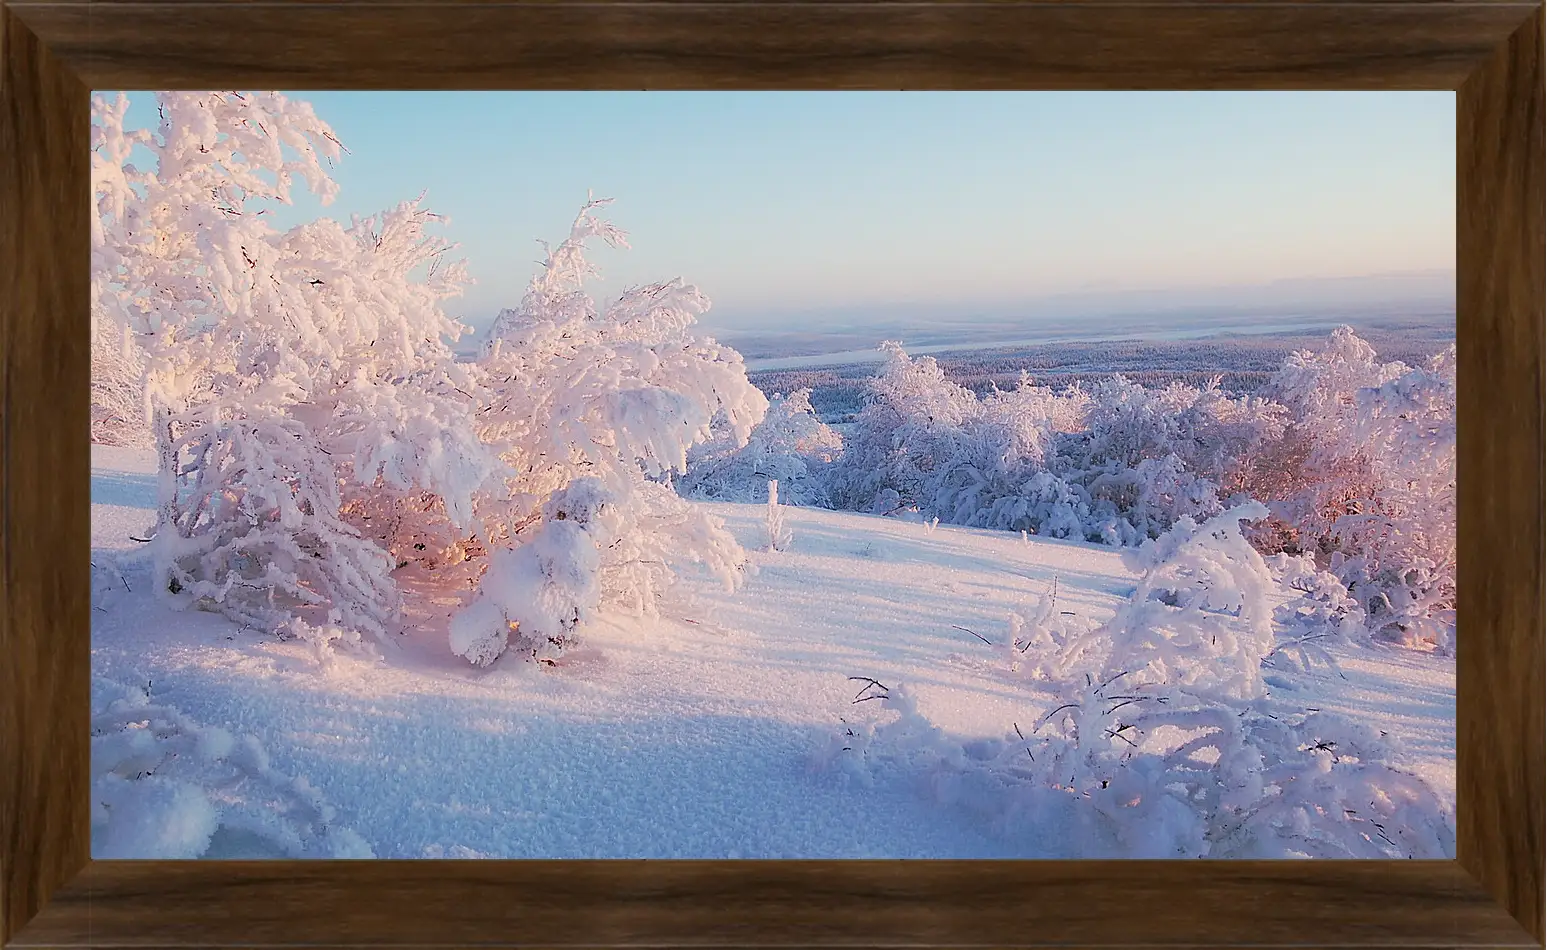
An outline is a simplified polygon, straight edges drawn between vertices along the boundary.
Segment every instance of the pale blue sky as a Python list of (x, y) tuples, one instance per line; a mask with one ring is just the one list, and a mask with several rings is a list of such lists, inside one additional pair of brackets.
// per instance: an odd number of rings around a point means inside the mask
[[(787, 312), (904, 304), (1000, 302), (1076, 290), (1148, 289), (1453, 268), (1455, 253), (1455, 109), (1453, 93), (1053, 93), (293, 92), (312, 103), (350, 151), (335, 170), (342, 194), (326, 214), (370, 213), (426, 191), (426, 206), (451, 217), (445, 233), (459, 242), (478, 284), (447, 309), (477, 326), (519, 299), (540, 255), (535, 239), (559, 240), (589, 190), (616, 199), (609, 216), (630, 234), (633, 251), (597, 253), (605, 290), (677, 275), (699, 285), (716, 304), (710, 322), (721, 327), (766, 323)], [(131, 121), (154, 122), (150, 96), (131, 94)], [(316, 201), (302, 201), (295, 215), (321, 213)]]

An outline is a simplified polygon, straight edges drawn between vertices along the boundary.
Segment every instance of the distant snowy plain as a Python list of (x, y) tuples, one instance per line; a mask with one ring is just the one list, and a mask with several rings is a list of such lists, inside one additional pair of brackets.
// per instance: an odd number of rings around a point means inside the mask
[[(856, 676), (909, 687), (929, 721), (966, 744), (1023, 729), (1048, 710), (1052, 698), (1007, 670), (1002, 645), (1009, 611), (1024, 612), (1057, 581), (1058, 607), (1092, 626), (1107, 619), (1135, 586), (1117, 551), (1093, 545), (813, 509), (790, 508), (791, 550), (765, 553), (761, 505), (712, 505), (752, 554), (756, 572), (734, 595), (693, 574), (668, 596), (657, 619), (613, 614), (550, 667), (509, 654), (488, 669), (474, 669), (447, 649), (446, 625), (455, 603), (430, 604), (407, 618), (397, 647), (377, 660), (338, 655), (323, 661), (306, 646), (240, 629), (214, 613), (172, 611), (149, 596), (144, 571), (127, 570), (94, 592), (92, 666), (97, 684), (135, 687), (204, 725), (258, 738), (277, 773), (304, 777), (336, 810), (336, 818), (383, 858), (1077, 858), (1060, 827), (1000, 827), (950, 803), (916, 775), (878, 770), (874, 781), (859, 783), (823, 758), (844, 722), (887, 718), (881, 703), (856, 703)], [(1387, 731), (1408, 753), (1407, 765), (1455, 807), (1455, 661), (1398, 649), (1347, 646), (1336, 650), (1343, 671), (1268, 677), (1270, 695), (1296, 706), (1344, 712)], [(93, 563), (131, 553), (155, 516), (154, 460), (148, 451), (93, 446)], [(276, 853), (251, 836), (228, 836), (208, 856), (270, 856)]]

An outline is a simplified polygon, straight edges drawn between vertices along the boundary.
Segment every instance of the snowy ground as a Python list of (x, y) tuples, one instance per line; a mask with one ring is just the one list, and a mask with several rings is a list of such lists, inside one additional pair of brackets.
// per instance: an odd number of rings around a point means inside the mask
[[(1058, 607), (1091, 624), (1105, 620), (1135, 584), (1116, 552), (1097, 546), (914, 523), (845, 513), (790, 508), (791, 551), (754, 555), (759, 569), (736, 594), (727, 594), (706, 577), (691, 577), (653, 619), (615, 617), (549, 669), (508, 656), (488, 670), (474, 670), (446, 649), (447, 603), (410, 618), (399, 648), (378, 662), (341, 656), (324, 666), (306, 646), (240, 630), (216, 614), (172, 612), (147, 595), (145, 574), (132, 572), (100, 596), (93, 618), (93, 673), (119, 683), (149, 688), (151, 696), (201, 722), (259, 736), (278, 772), (306, 776), (380, 857), (632, 858), (1024, 858), (1060, 855), (1055, 827), (1007, 835), (930, 799), (906, 779), (860, 787), (813, 765), (843, 716), (855, 716), (853, 675), (910, 685), (929, 720), (964, 739), (999, 736), (1045, 712), (1048, 699), (1007, 673), (1001, 654), (955, 624), (1002, 644), (1009, 610), (1024, 612), (1058, 578)], [(1352, 714), (1389, 732), (1411, 752), (1411, 767), (1454, 804), (1454, 661), (1392, 649), (1347, 648), (1338, 654), (1346, 679), (1327, 673), (1278, 680), (1272, 689), (1293, 702)], [(154, 464), (148, 452), (93, 448), (93, 559), (131, 551), (154, 514)], [(762, 546), (761, 507), (715, 505), (745, 546)]]

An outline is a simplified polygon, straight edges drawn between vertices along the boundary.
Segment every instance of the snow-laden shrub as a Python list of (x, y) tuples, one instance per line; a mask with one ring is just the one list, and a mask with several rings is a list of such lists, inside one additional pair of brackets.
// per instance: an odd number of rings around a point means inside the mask
[(1374, 349), (1347, 326), (1335, 329), (1319, 352), (1303, 350), (1290, 354), (1263, 392), (1286, 407), (1290, 419), (1280, 438), (1264, 445), (1251, 465), (1239, 471), (1231, 486), (1268, 502), (1276, 524), (1277, 549), (1314, 553), (1325, 566), (1333, 524), (1345, 513), (1367, 507), (1378, 492), (1369, 457), (1357, 439), (1358, 392), (1396, 379), (1405, 369), (1402, 363), (1379, 363)]
[(1338, 665), (1329, 648), (1341, 644), (1357, 644), (1368, 640), (1369, 632), (1364, 623), (1365, 613), (1339, 577), (1318, 568), (1310, 555), (1293, 556), (1281, 553), (1265, 558), (1279, 587), (1298, 593), (1295, 597), (1277, 606), (1274, 614), (1278, 641), (1266, 662), (1271, 666), (1309, 673), (1315, 665), (1322, 665), (1338, 671)]
[(1255, 540), (1262, 549), (1309, 553), (1340, 578), (1365, 612), (1375, 636), (1409, 645), (1454, 643), (1455, 580), (1455, 366), (1454, 345), (1420, 368), (1376, 361), (1374, 350), (1347, 326), (1334, 331), (1320, 352), (1301, 351), (1290, 356), (1267, 390), (1289, 408), (1292, 422), (1281, 439), (1267, 446), (1255, 464), (1241, 473), (1239, 487), (1269, 501), (1274, 517)]
[[(467, 616), (453, 624), (454, 650), (479, 662), (491, 662), (505, 643), (494, 618), (502, 613), (519, 624), (517, 601), (548, 581), (540, 580), (580, 556), (587, 545), (597, 546), (595, 598), (587, 585), (570, 611), (526, 622), (545, 634), (552, 623), (566, 624), (565, 643), (598, 597), (607, 596), (647, 613), (682, 565), (699, 561), (732, 586), (746, 555), (718, 520), (682, 500), (662, 482), (685, 472), (689, 449), (711, 438), (711, 422), (720, 418), (737, 444), (743, 444), (767, 411), (767, 400), (748, 382), (740, 354), (692, 331), (697, 317), (710, 303), (697, 289), (678, 280), (632, 289), (601, 311), (583, 287), (595, 270), (585, 257), (586, 241), (596, 237), (613, 246), (627, 246), (623, 232), (592, 213), (609, 202), (600, 199), (585, 205), (564, 242), (551, 250), (519, 307), (500, 312), (478, 364), (487, 381), (488, 402), (478, 413), (480, 435), (499, 452), (508, 469), (501, 489), (480, 495), (480, 514), (492, 544), (518, 546), (514, 554), (495, 554)], [(564, 504), (576, 501), (571, 486), (596, 502), (597, 524), (578, 533), (571, 527), (550, 530)], [(529, 555), (519, 553), (528, 543), (543, 546)]]
[(1118, 374), (1099, 381), (1091, 388), (1087, 422), (1088, 437), (1084, 443), (1085, 465), (1113, 463), (1121, 467), (1133, 467), (1143, 460), (1172, 454), (1185, 429), (1181, 414), (1197, 399), (1199, 389), (1175, 382), (1167, 387), (1151, 390)]
[(1025, 373), (1016, 389), (992, 392), (981, 399), (948, 379), (933, 358), (912, 359), (896, 343), (888, 343), (888, 361), (869, 387), (865, 404), (831, 473), (829, 497), (834, 506), (874, 512), (894, 494), (902, 507), (952, 524), (1027, 532), (1120, 545), (1136, 545), (1165, 531), (1181, 517), (1208, 518), (1221, 511), (1220, 481), (1248, 464), (1257, 448), (1282, 434), (1284, 408), (1259, 397), (1229, 397), (1214, 384), (1201, 389), (1178, 384), (1152, 391), (1117, 375), (1088, 392), (1074, 387), (1060, 394), (1033, 384)]
[[(442, 313), (440, 301), (462, 291), (466, 272), (445, 258), (452, 246), (426, 233), (433, 216), (413, 201), (346, 227), (325, 218), (279, 232), (263, 213), (289, 201), (297, 177), (327, 203), (336, 190), (323, 164), (340, 156), (340, 144), (309, 106), (275, 93), (157, 93), (161, 124), (153, 131), (131, 131), (123, 125), (127, 99), (95, 100), (93, 128), (93, 299), (109, 323), (130, 330), (145, 354), (144, 379), (158, 457), (159, 501), (152, 544), (159, 592), (275, 631), (331, 612), (380, 637), (395, 609), (394, 566), (401, 540), (388, 532), (362, 536), (348, 506), (352, 498), (435, 494), (454, 525), (471, 526), (473, 494), (495, 469), (472, 427), (476, 378), (454, 360), (448, 343), (464, 329)], [(153, 163), (143, 167), (129, 160), (135, 148), (149, 152)]]
[(793, 538), (792, 533), (786, 522), (784, 512), (779, 499), (779, 484), (777, 480), (770, 480), (767, 484), (767, 497), (765, 523), (770, 551), (782, 551), (787, 550)]
[(1029, 451), (1047, 453), (1050, 434), (1084, 432), (1088, 427), (1092, 402), (1089, 394), (1077, 383), (1057, 392), (1049, 387), (1036, 385), (1030, 374), (1023, 370), (1015, 387), (1005, 390), (995, 388), (980, 399), (984, 414), (989, 420), (1011, 426)]
[(1118, 374), (1097, 384), (1091, 389), (1086, 417), (1089, 438), (1084, 442), (1080, 467), (1102, 470), (1135, 468), (1147, 460), (1177, 456), (1192, 473), (1217, 481), (1236, 468), (1262, 444), (1281, 435), (1287, 418), (1283, 407), (1257, 396), (1230, 397), (1218, 388), (1218, 378), (1202, 389), (1179, 383), (1150, 390)]
[[(1326, 712), (1303, 713), (1265, 698), (1260, 670), (1263, 660), (1296, 645), (1309, 665), (1311, 636), (1357, 636), (1360, 613), (1335, 579), (1301, 559), (1280, 558), (1271, 568), (1243, 537), (1240, 522), (1265, 517), (1266, 507), (1255, 503), (1234, 508), (1198, 526), (1185, 518), (1170, 532), (1126, 555), (1130, 568), (1144, 572), (1132, 597), (1100, 629), (1071, 638), (1048, 673), (1064, 683), (1055, 702), (1028, 728), (1004, 738), (998, 765), (1018, 781), (1063, 791), (1079, 801), (1077, 827), (1087, 836), (1081, 856), (1224, 857), (1451, 857), (1454, 853), (1454, 817), (1425, 783), (1403, 770), (1401, 753), (1372, 729)], [(1270, 601), (1276, 568), (1280, 578), (1303, 595), (1288, 608), (1298, 624), (1276, 642)]]
[(309, 434), (303, 424), (283, 417), (199, 425), (168, 445), (187, 472), (161, 519), (153, 543), (157, 586), (201, 606), (212, 606), (241, 624), (278, 634), (305, 607), (336, 611), (343, 623), (382, 638), (400, 603), (390, 576), (391, 556), (344, 521), (337, 469), (323, 453), (307, 450)]
[(1332, 527), (1342, 556), (1336, 569), (1369, 614), (1369, 624), (1377, 636), (1413, 645), (1428, 640), (1444, 651), (1453, 651), (1456, 583), (1456, 359), (1454, 343), (1425, 367), (1410, 370), (1378, 387), (1361, 390), (1357, 396), (1356, 435), (1378, 486), (1376, 504), (1368, 511), (1343, 515)]
[(973, 516), (968, 526), (1009, 530), (1019, 530), (1025, 535), (1031, 532), (1044, 536), (1063, 539), (1086, 540), (1092, 520), (1088, 495), (1059, 476), (1044, 471), (1029, 474), (1010, 492), (999, 496)]
[(1006, 651), (1009, 670), (1025, 678), (1035, 680), (1049, 680), (1058, 677), (1062, 671), (1061, 661), (1066, 648), (1079, 634), (1057, 609), (1056, 578), (1054, 586), (1047, 595), (1039, 597), (1026, 616), (1013, 611), (1008, 614), (1007, 621)]
[(1270, 596), (1275, 582), (1262, 557), (1243, 537), (1240, 522), (1267, 516), (1267, 508), (1254, 502), (1230, 509), (1201, 524), (1184, 517), (1169, 532), (1124, 555), (1129, 569), (1143, 572), (1135, 592), (1108, 623), (1071, 640), (1057, 666), (1065, 678), (1084, 668), (1101, 680), (1120, 673), (1136, 684), (1167, 684), (1206, 696), (1243, 700), (1262, 696), (1261, 660), (1274, 648), (1273, 612)]
[(1146, 458), (1129, 469), (1110, 464), (1103, 469), (1088, 471), (1082, 475), (1084, 491), (1089, 498), (1088, 532), (1106, 543), (1118, 546), (1133, 546), (1157, 537), (1184, 518), (1195, 521), (1217, 515), (1222, 509), (1216, 484), (1187, 470), (1183, 461), (1175, 454), (1157, 458)]
[(925, 496), (925, 483), (938, 466), (949, 461), (937, 443), (980, 413), (978, 401), (972, 392), (946, 379), (943, 371), (932, 357), (910, 358), (898, 342), (886, 341), (880, 347), (888, 356), (881, 372), (868, 383), (865, 403), (850, 434), (845, 439), (842, 455), (832, 472), (828, 494), (837, 508), (875, 512), (881, 495), (896, 494), (902, 507), (923, 508), (930, 502)]
[(1257, 396), (1231, 397), (1219, 390), (1217, 379), (1201, 389), (1177, 383), (1153, 391), (1118, 375), (1095, 384), (1089, 395), (1085, 417), (1089, 430), (1058, 440), (1055, 468), (1086, 501), (1085, 536), (1117, 546), (1132, 546), (1158, 536), (1181, 518), (1206, 519), (1223, 510), (1219, 486), (1248, 464), (1262, 445), (1280, 436), (1284, 426), (1284, 408)]
[(1454, 561), (1442, 565), (1395, 546), (1371, 542), (1372, 551), (1351, 556), (1335, 550), (1330, 560), (1330, 569), (1349, 589), (1352, 597), (1367, 613), (1365, 624), (1376, 639), (1411, 647), (1432, 648), (1443, 654), (1455, 654), (1456, 598)]
[(97, 859), (130, 858), (182, 859), (203, 857), (374, 858), (370, 845), (338, 821), (336, 812), (304, 777), (287, 777), (273, 768), (257, 739), (250, 735), (237, 738), (224, 729), (199, 724), (175, 708), (152, 701), (144, 690), (98, 679), (94, 684), (94, 709), (91, 730), (92, 854)]
[(826, 507), (829, 503), (826, 482), (827, 470), (842, 450), (842, 438), (817, 417), (811, 405), (809, 388), (783, 395), (775, 394), (761, 423), (752, 430), (744, 445), (738, 446), (733, 432), (723, 423), (714, 426), (717, 437), (690, 450), (687, 473), (676, 483), (682, 496), (698, 500), (754, 502), (760, 499), (767, 480), (779, 481), (785, 501), (792, 505)]
[(1134, 685), (1121, 676), (1088, 684), (1074, 700), (1054, 709), (1035, 730), (1052, 733), (1045, 746), (1030, 745), (1031, 752), (1044, 758), (1052, 781), (1089, 800), (1119, 853), (1129, 854), (1142, 841), (1146, 856), (1439, 858), (1454, 856), (1453, 816), (1428, 785), (1401, 768), (1399, 752), (1369, 727), (1330, 713), (1295, 714), (1286, 708), (1202, 696), (1164, 684)]
[(530, 539), (518, 547), (494, 552), (476, 599), (453, 617), (449, 631), (452, 651), (477, 665), (488, 665), (505, 652), (512, 633), (536, 656), (544, 656), (573, 639), (575, 629), (590, 618), (601, 602), (600, 572), (602, 547), (608, 538), (598, 510), (588, 510), (584, 500), (572, 505), (570, 496), (597, 489), (598, 483), (589, 480), (575, 483), (551, 500), (552, 512)]
[(92, 318), (90, 344), (91, 366), (91, 441), (97, 444), (129, 446), (149, 445), (152, 441), (145, 399), (145, 355), (131, 333), (94, 308)]
[(521, 545), (495, 550), (474, 599), (451, 619), (450, 640), (452, 651), (478, 665), (490, 665), (514, 643), (529, 656), (546, 660), (581, 638), (586, 622), (609, 603), (642, 616), (655, 612), (659, 594), (670, 586), (676, 573), (695, 563), (705, 568), (730, 590), (739, 583), (746, 554), (720, 520), (676, 496), (668, 487), (649, 482), (614, 489), (598, 478), (580, 478), (548, 498), (539, 523), (524, 532)]
[[(1404, 769), (1402, 752), (1370, 727), (1323, 711), (1299, 711), (1264, 696), (1259, 668), (1275, 648), (1267, 591), (1273, 580), (1269, 568), (1241, 534), (1239, 521), (1266, 515), (1263, 505), (1235, 508), (1199, 526), (1184, 518), (1173, 531), (1131, 553), (1131, 566), (1146, 572), (1134, 594), (1110, 622), (1087, 634), (1074, 634), (1055, 652), (1056, 635), (1011, 616), (1011, 643), (1029, 643), (1043, 655), (1035, 674), (1053, 682), (1057, 699), (1000, 738), (962, 741), (929, 722), (905, 684), (890, 688), (870, 680), (854, 701), (897, 713), (892, 720), (845, 719), (816, 762), (868, 784), (884, 774), (912, 780), (938, 802), (968, 808), (1004, 833), (1021, 833), (1047, 847), (1046, 827), (1060, 830), (1053, 844), (1078, 858), (1285, 857), (1448, 858), (1455, 854), (1454, 815), (1427, 784)], [(1279, 568), (1318, 596), (1325, 575), (1281, 562)], [(1051, 620), (1045, 605), (1036, 626)], [(1342, 606), (1328, 596), (1329, 611)]]
[(492, 328), (480, 364), (489, 376), (491, 401), (478, 414), (483, 433), (511, 465), (507, 519), (514, 526), (573, 478), (598, 477), (611, 487), (684, 473), (690, 448), (711, 438), (711, 423), (719, 418), (736, 444), (743, 446), (768, 409), (768, 401), (747, 379), (741, 355), (694, 331), (697, 316), (709, 309), (709, 301), (697, 288), (677, 280), (631, 289), (603, 310), (585, 291), (585, 280), (596, 272), (585, 256), (587, 240), (598, 237), (611, 246), (627, 247), (623, 232), (592, 213), (609, 200), (593, 200), (583, 208), (565, 241), (552, 250), (518, 308), (502, 311)]

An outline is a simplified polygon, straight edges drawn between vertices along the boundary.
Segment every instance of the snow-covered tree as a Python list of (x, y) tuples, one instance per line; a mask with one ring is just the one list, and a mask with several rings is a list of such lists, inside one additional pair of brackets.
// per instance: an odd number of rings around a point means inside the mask
[(1277, 577), (1325, 606), (1317, 621), (1336, 623), (1342, 586), (1302, 558), (1277, 558), (1271, 568), (1242, 535), (1240, 521), (1265, 517), (1266, 507), (1254, 503), (1233, 508), (1200, 525), (1183, 518), (1172, 530), (1132, 551), (1126, 559), (1143, 574), (1135, 592), (1110, 622), (1086, 632), (1058, 631), (1046, 599), (1030, 629), (1020, 615), (1010, 615), (1012, 662), (1057, 691), (1042, 714), (1000, 738), (961, 741), (927, 719), (908, 685), (868, 683), (855, 701), (896, 714), (890, 722), (847, 719), (819, 760), (868, 782), (874, 769), (904, 770), (941, 802), (969, 807), (1000, 829), (1060, 827), (1059, 844), (1077, 857), (1224, 858), (1338, 857), (1443, 859), (1455, 855), (1454, 813), (1425, 782), (1407, 770), (1401, 750), (1370, 726), (1320, 710), (1301, 710), (1266, 695), (1259, 667), (1285, 644), (1275, 644), (1270, 593)]
[(110, 320), (94, 307), (91, 325), (91, 438), (93, 443), (112, 445), (148, 445), (152, 440), (146, 411), (145, 372), (145, 354), (128, 329)]
[(1453, 344), (1424, 367), (1414, 369), (1380, 386), (1359, 391), (1355, 431), (1377, 485), (1376, 504), (1369, 510), (1343, 515), (1332, 527), (1339, 546), (1333, 567), (1352, 587), (1355, 597), (1369, 611), (1372, 630), (1378, 635), (1413, 643), (1428, 640), (1446, 652), (1454, 648), (1456, 578), (1456, 401), (1455, 348)]
[[(471, 424), (473, 376), (453, 361), (448, 342), (463, 330), (439, 308), (466, 283), (463, 268), (444, 259), (452, 246), (425, 233), (433, 216), (413, 201), (346, 227), (325, 218), (280, 233), (263, 217), (275, 204), (288, 204), (296, 178), (328, 202), (336, 190), (323, 165), (341, 154), (336, 137), (308, 106), (275, 93), (158, 93), (160, 124), (154, 131), (125, 128), (126, 99), (96, 100), (94, 114), (93, 293), (111, 320), (130, 329), (145, 353), (145, 380), (159, 462), (159, 505), (151, 552), (161, 591), (263, 629), (283, 631), (297, 618), (328, 619), (382, 637), (396, 609), (394, 538), (351, 520), (350, 502), (371, 496), (437, 495), (452, 523), (470, 523), (472, 494), (494, 469)], [(147, 150), (155, 164), (142, 170), (129, 159), (134, 148)]]
[(786, 521), (779, 495), (779, 484), (777, 480), (769, 480), (767, 486), (767, 498), (765, 523), (770, 551), (786, 551), (793, 537)]
[(1290, 551), (1316, 551), (1338, 518), (1374, 497), (1376, 489), (1367, 454), (1357, 439), (1358, 392), (1396, 378), (1406, 368), (1398, 363), (1380, 364), (1373, 348), (1346, 326), (1334, 330), (1320, 351), (1301, 350), (1291, 354), (1266, 388), (1266, 394), (1286, 407), (1290, 418), (1281, 436), (1263, 446), (1252, 464), (1238, 474), (1233, 486), (1267, 501)]
[(1262, 696), (1261, 662), (1274, 648), (1273, 609), (1270, 597), (1275, 581), (1263, 558), (1243, 537), (1240, 523), (1267, 516), (1267, 508), (1254, 502), (1229, 509), (1200, 524), (1185, 516), (1164, 534), (1126, 553), (1129, 569), (1143, 572), (1137, 590), (1110, 622), (1070, 641), (1059, 664), (1066, 675), (1083, 668), (1102, 680), (1122, 673), (1131, 685), (1164, 683), (1201, 695), (1245, 700)]
[(1268, 501), (1274, 517), (1254, 540), (1264, 549), (1311, 553), (1352, 591), (1376, 636), (1413, 644), (1428, 641), (1449, 650), (1454, 638), (1455, 502), (1455, 362), (1453, 346), (1421, 368), (1377, 361), (1374, 349), (1345, 326), (1333, 332), (1322, 351), (1291, 354), (1269, 391), (1288, 406), (1293, 420), (1281, 438), (1268, 446), (1242, 478), (1239, 486)]
[(887, 344), (889, 361), (872, 384), (867, 403), (832, 474), (831, 498), (837, 506), (873, 511), (884, 493), (895, 492), (901, 504), (951, 523), (1133, 545), (1158, 535), (1182, 517), (1206, 518), (1220, 512), (1219, 481), (1246, 464), (1260, 445), (1283, 432), (1284, 409), (1259, 397), (1228, 397), (1214, 383), (1201, 389), (1178, 384), (1151, 391), (1118, 375), (1087, 391), (1075, 387), (1061, 394), (1033, 384), (1024, 373), (1018, 387), (978, 397), (947, 379), (934, 359), (913, 360), (896, 344)]
[[(1154, 479), (1142, 475), (1136, 479), (1125, 473), (1144, 471), (1144, 463), (1171, 460), (1150, 470), (1191, 497), (1198, 514), (1208, 516), (1218, 511), (1218, 505), (1205, 500), (1210, 493), (1204, 486), (1183, 486), (1176, 481), (1181, 473), (1217, 484), (1229, 480), (1266, 443), (1281, 437), (1286, 423), (1284, 407), (1257, 396), (1232, 397), (1220, 391), (1217, 378), (1202, 389), (1175, 383), (1161, 389), (1149, 390), (1118, 375), (1095, 385), (1086, 417), (1090, 431), (1083, 442), (1069, 441), (1072, 466), (1082, 472), (1077, 478), (1090, 488), (1095, 480), (1136, 486)], [(1184, 512), (1179, 511), (1162, 520), (1162, 528)], [(1154, 537), (1153, 529), (1140, 536)]]
[[(709, 308), (707, 297), (679, 279), (630, 289), (602, 310), (585, 291), (585, 280), (596, 272), (585, 256), (588, 239), (626, 247), (624, 233), (594, 213), (609, 200), (595, 200), (584, 206), (565, 241), (550, 250), (519, 307), (500, 312), (477, 364), (487, 386), (487, 401), (477, 412), (480, 436), (500, 453), (508, 471), (502, 486), (479, 497), (480, 515), (491, 544), (518, 546), (510, 555), (499, 555), (482, 581), (478, 598), (453, 624), (453, 648), (476, 662), (489, 663), (503, 650), (512, 622), (523, 640), (553, 640), (555, 628), (569, 638), (596, 604), (607, 598), (648, 612), (677, 570), (690, 563), (704, 563), (728, 585), (735, 585), (744, 554), (719, 520), (682, 500), (662, 482), (685, 471), (689, 449), (711, 437), (711, 423), (718, 418), (741, 445), (767, 412), (767, 399), (748, 381), (740, 354), (694, 332), (695, 317)], [(554, 525), (569, 486), (583, 479), (599, 527), (588, 533)], [(541, 600), (541, 618), (515, 606), (539, 578), (552, 575), (574, 595)], [(589, 557), (587, 544), (597, 545), (595, 589), (564, 573)], [(542, 549), (521, 555), (521, 545), (541, 543)]]
[(897, 342), (887, 341), (880, 348), (888, 356), (881, 372), (869, 384), (865, 405), (858, 416), (853, 432), (846, 438), (843, 453), (831, 476), (830, 496), (838, 508), (863, 511), (875, 511), (878, 498), (888, 490), (896, 493), (902, 506), (919, 507), (927, 506), (926, 483), (945, 454), (937, 443), (981, 412), (975, 394), (947, 380), (936, 360), (928, 356), (913, 360)]
[(720, 501), (755, 502), (769, 479), (778, 480), (788, 504), (823, 507), (829, 504), (826, 482), (827, 470), (842, 451), (842, 438), (816, 416), (810, 402), (810, 389), (801, 389), (785, 395), (775, 394), (761, 423), (751, 433), (741, 446), (728, 425), (715, 424), (716, 437), (691, 449), (687, 472), (677, 483), (680, 493), (689, 498)]

